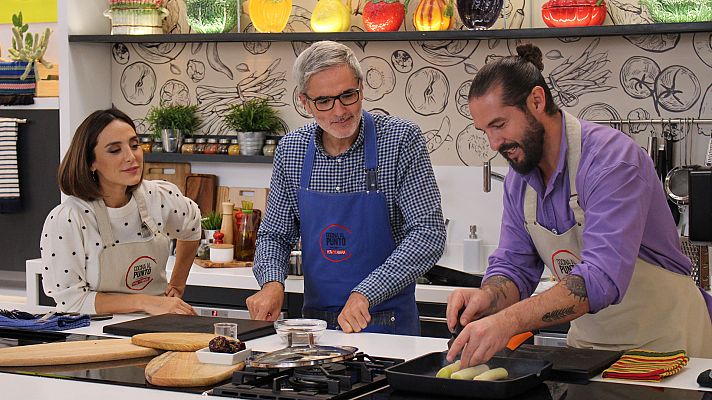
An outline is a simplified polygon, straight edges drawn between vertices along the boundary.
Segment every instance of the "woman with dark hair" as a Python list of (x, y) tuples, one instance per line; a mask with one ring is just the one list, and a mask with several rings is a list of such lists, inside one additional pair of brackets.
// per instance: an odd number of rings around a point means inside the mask
[[(50, 212), (45, 222), (40, 243), (44, 266), (43, 283), (45, 293), (56, 301), (58, 310), (86, 313), (126, 313), (130, 312), (194, 314), (193, 308), (181, 299), (200, 236), (200, 213), (196, 203), (182, 195), (176, 186), (166, 181), (143, 181), (143, 155), (133, 121), (122, 112), (114, 108), (95, 112), (85, 119), (74, 134), (68, 151), (59, 168), (58, 179), (60, 189), (69, 197)], [(166, 278), (166, 263), (169, 256), (169, 241), (177, 238), (175, 266), (169, 283)]]

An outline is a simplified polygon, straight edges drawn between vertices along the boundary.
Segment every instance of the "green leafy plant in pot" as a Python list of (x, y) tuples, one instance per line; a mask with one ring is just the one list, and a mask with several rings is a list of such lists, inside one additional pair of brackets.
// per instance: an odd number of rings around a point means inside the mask
[(261, 154), (263, 143), (267, 134), (282, 131), (282, 125), (275, 109), (270, 106), (265, 99), (252, 99), (239, 104), (233, 105), (225, 117), (225, 121), (228, 126), (238, 132), (238, 137), (241, 155), (257, 155)]
[(162, 141), (165, 152), (178, 152), (185, 136), (189, 136), (197, 130), (201, 123), (197, 110), (197, 106), (167, 105), (167, 106), (151, 108), (146, 118), (155, 141), (159, 139)]
[(204, 238), (211, 242), (212, 242), (214, 233), (221, 228), (222, 220), (222, 214), (215, 211), (211, 211), (201, 218), (201, 227), (203, 231)]

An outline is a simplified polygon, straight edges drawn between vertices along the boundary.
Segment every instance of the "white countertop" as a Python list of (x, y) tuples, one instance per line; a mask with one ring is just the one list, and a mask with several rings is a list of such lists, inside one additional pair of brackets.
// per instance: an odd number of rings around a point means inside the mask
[[(143, 399), (198, 399), (199, 395), (141, 388), (135, 388), (116, 385), (101, 384), (34, 376), (27, 376), (5, 373), (0, 373), (0, 385), (3, 389), (3, 399), (31, 399), (76, 400), (79, 396), (94, 396), (103, 400), (132, 398)], [(320, 339), (320, 343), (335, 345), (347, 345), (356, 347), (361, 351), (377, 356), (411, 359), (427, 353), (443, 351), (447, 346), (447, 339), (364, 333), (354, 334), (346, 334), (340, 331), (327, 330)], [(696, 379), (700, 372), (712, 368), (712, 360), (706, 359), (692, 358), (686, 368), (676, 375), (666, 378), (662, 383), (615, 381), (625, 384), (692, 390), (712, 391), (712, 389), (702, 388), (697, 385)], [(93, 322), (87, 327), (66, 331), (70, 333), (105, 336), (102, 331), (103, 326), (142, 317), (141, 313), (140, 314), (116, 315), (110, 320)], [(286, 346), (277, 335), (248, 341), (249, 346), (257, 351), (273, 351)], [(36, 310), (23, 305), (10, 303), (0, 303), (0, 308), (20, 308), (30, 311)], [(592, 381), (603, 381), (599, 375)], [(606, 383), (615, 380), (605, 380)]]

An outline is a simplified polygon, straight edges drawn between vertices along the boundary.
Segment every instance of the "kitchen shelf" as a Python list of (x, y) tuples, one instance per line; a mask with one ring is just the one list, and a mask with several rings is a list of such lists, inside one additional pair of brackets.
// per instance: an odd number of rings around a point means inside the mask
[(242, 155), (236, 156), (209, 154), (193, 154), (171, 153), (144, 153), (144, 161), (149, 162), (170, 162), (174, 163), (179, 162), (196, 162), (219, 163), (246, 163), (269, 164), (273, 163), (274, 156), (248, 156)]
[(305, 32), (283, 33), (229, 33), (207, 34), (168, 34), (146, 35), (69, 35), (69, 42), (82, 43), (177, 43), (200, 42), (270, 42), (301, 41), (312, 42), (326, 39), (340, 41), (420, 41), (443, 40), (505, 39), (542, 38), (607, 36), (707, 32), (712, 31), (712, 22), (688, 23), (614, 25), (562, 28), (538, 28), (516, 29), (427, 31), (369, 32), (339, 32), (325, 33)]

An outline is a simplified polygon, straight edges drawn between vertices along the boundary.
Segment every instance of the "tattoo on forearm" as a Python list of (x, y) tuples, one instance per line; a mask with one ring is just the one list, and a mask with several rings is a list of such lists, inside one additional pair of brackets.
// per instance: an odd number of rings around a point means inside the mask
[(551, 311), (546, 313), (542, 318), (542, 321), (547, 322), (552, 322), (560, 320), (565, 318), (568, 316), (576, 314), (574, 310), (575, 305), (569, 306), (571, 307)]
[(494, 295), (490, 304), (488, 308), (485, 312), (489, 315), (495, 313), (500, 307), (503, 301), (507, 299), (506, 286), (512, 282), (511, 280), (503, 276), (494, 276), (487, 279), (483, 285), (483, 287), (486, 286), (492, 287)]
[(562, 280), (562, 282), (573, 296), (581, 302), (582, 302), (588, 299), (587, 292), (584, 279), (577, 275), (566, 275)]

